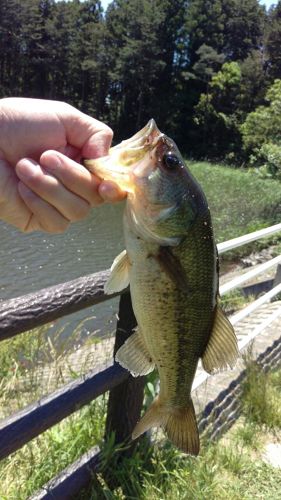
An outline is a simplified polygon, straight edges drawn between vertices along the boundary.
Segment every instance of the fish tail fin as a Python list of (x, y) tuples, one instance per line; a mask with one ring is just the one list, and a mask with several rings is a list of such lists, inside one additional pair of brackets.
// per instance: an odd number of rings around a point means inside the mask
[(162, 427), (173, 444), (181, 450), (186, 453), (194, 455), (198, 455), (200, 446), (199, 439), (199, 435), (194, 408), (191, 398), (186, 407), (171, 407), (162, 403), (157, 397), (142, 418), (137, 424), (132, 434), (132, 438), (135, 439), (152, 427)]

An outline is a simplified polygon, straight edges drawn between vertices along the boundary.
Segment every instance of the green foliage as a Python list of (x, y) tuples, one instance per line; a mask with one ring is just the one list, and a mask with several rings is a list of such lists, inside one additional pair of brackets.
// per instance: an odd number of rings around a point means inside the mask
[(199, 57), (198, 61), (194, 64), (193, 68), (194, 74), (195, 72), (196, 77), (205, 82), (209, 82), (214, 74), (220, 67), (224, 61), (225, 57), (224, 54), (219, 54), (216, 50), (209, 46), (204, 44), (195, 52)]
[(169, 128), (173, 122), (173, 116), (178, 111), (169, 105), (169, 113), (163, 103), (169, 103), (170, 99), (176, 99), (177, 85), (175, 78), (181, 70), (184, 49), (187, 42), (183, 39), (184, 0), (178, 0), (174, 2), (156, 0), (154, 3), (149, 0), (119, 0), (111, 3), (106, 16), (106, 25), (108, 40), (108, 47), (112, 57), (111, 67), (109, 71), (110, 82), (107, 97), (110, 104), (109, 116), (111, 124), (118, 134), (122, 131), (123, 137), (132, 134), (142, 126), (152, 115), (164, 127)]
[[(93, 478), (92, 488), (78, 496), (84, 500), (136, 498), (150, 500), (169, 499), (200, 499), (223, 500), (227, 498), (234, 500), (242, 498), (280, 498), (281, 491), (279, 470), (266, 464), (262, 459), (263, 453), (263, 443), (269, 440), (272, 436), (266, 432), (265, 427), (276, 430), (280, 429), (280, 423), (272, 425), (271, 417), (275, 413), (280, 415), (280, 390), (281, 374), (280, 370), (267, 375), (266, 394), (274, 393), (274, 407), (270, 402), (265, 424), (252, 422), (253, 411), (245, 412), (245, 416), (218, 443), (209, 443), (202, 438), (202, 447), (199, 458), (189, 457), (179, 452), (166, 441), (160, 441), (150, 447), (145, 441), (137, 448), (132, 457), (118, 460), (118, 452), (123, 447), (115, 447), (111, 439), (103, 445), (99, 474)], [(92, 446), (101, 442), (102, 438), (106, 400), (100, 398), (42, 435), (4, 461), (0, 465), (0, 496), (3, 500), (24, 499), (31, 495), (48, 480)], [(244, 400), (248, 401), (249, 390), (252, 379), (251, 389), (255, 392), (259, 378), (250, 376)], [(107, 480), (108, 477), (121, 485), (113, 488)], [(257, 398), (253, 396), (252, 407), (256, 404)], [(267, 396), (263, 400), (267, 405), (270, 400)]]
[(260, 106), (254, 111), (247, 116), (247, 118), (241, 127), (244, 147), (248, 150), (257, 152), (262, 145), (271, 142), (278, 145), (281, 141), (281, 115), (280, 111), (281, 107), (281, 80), (275, 80), (274, 84), (268, 89), (266, 96), (267, 106)]
[(243, 0), (232, 0), (228, 2), (223, 2), (226, 10), (226, 22), (225, 29), (226, 51), (230, 59), (235, 60), (245, 60), (251, 52), (255, 50), (260, 49), (262, 40), (265, 17), (265, 11), (263, 6), (259, 5), (258, 0), (247, 0), (247, 3)]
[(264, 58), (262, 53), (258, 50), (254, 50), (248, 54), (245, 60), (239, 62), (241, 71), (240, 97), (238, 109), (242, 115), (242, 120), (244, 117), (244, 113), (248, 113), (255, 109), (264, 99), (267, 84), (266, 75), (264, 64)]
[(17, 372), (20, 376), (25, 374), (27, 370), (40, 363), (49, 361), (51, 357), (51, 353), (47, 356), (47, 350), (41, 358), (41, 347), (46, 344), (45, 334), (48, 330), (48, 326), (42, 327), (35, 330), (26, 332), (11, 339), (1, 342), (0, 357), (0, 380), (4, 377), (12, 377)]
[(244, 148), (251, 154), (251, 163), (256, 166), (264, 166), (261, 170), (262, 175), (275, 177), (280, 179), (281, 175), (281, 89), (281, 80), (275, 80), (274, 84), (270, 87), (266, 94), (267, 106), (260, 106), (254, 111), (248, 115), (241, 127)]
[(259, 158), (264, 160), (265, 163), (259, 169), (259, 174), (263, 177), (271, 177), (276, 179), (281, 180), (281, 146), (272, 143), (268, 143), (262, 145), (259, 151)]
[[(239, 126), (247, 114), (262, 103), (267, 88), (280, 69), (280, 61), (278, 40), (281, 22), (279, 4), (267, 14), (257, 0), (250, 0), (246, 3), (241, 0), (154, 0), (113, 0), (104, 14), (99, 0), (73, 1), (29, 0), (25, 2), (0, 0), (0, 96), (17, 95), (64, 100), (108, 123), (114, 128), (116, 141), (127, 137), (141, 127), (153, 115), (161, 129), (174, 138), (182, 150), (190, 155), (242, 162)], [(234, 66), (220, 68), (224, 62), (238, 64), (241, 72), (240, 84), (234, 82)]]
[(4, 500), (24, 500), (37, 490), (58, 473), (77, 459), (91, 447), (101, 442), (104, 425), (106, 404), (105, 398), (100, 398), (53, 427), (13, 454), (7, 459), (2, 460), (0, 466), (0, 498)]
[(245, 296), (241, 290), (240, 289), (236, 289), (232, 291), (231, 291), (225, 295), (220, 298), (220, 304), (222, 308), (228, 315), (232, 314), (239, 309), (240, 309), (246, 306), (253, 299), (249, 298), (245, 298)]
[(281, 2), (279, 1), (275, 7), (270, 10), (266, 22), (265, 37), (265, 41), (266, 57), (268, 61), (268, 72), (271, 80), (281, 78), (281, 55), (280, 51), (281, 41)]
[(211, 153), (211, 156), (216, 156), (221, 159), (227, 155), (233, 163), (233, 153), (239, 148), (240, 142), (240, 136), (238, 126), (237, 106), (240, 96), (241, 70), (238, 62), (231, 62), (229, 63), (224, 63), (220, 71), (213, 75), (208, 87), (207, 93), (201, 94), (198, 104), (194, 108), (195, 112), (194, 121), (201, 131), (203, 139), (201, 147), (204, 156)]
[(214, 76), (210, 85), (211, 88), (220, 92), (221, 92), (224, 97), (225, 93), (231, 91), (239, 85), (241, 80), (241, 73), (239, 65), (235, 61), (230, 63), (225, 63), (220, 71)]

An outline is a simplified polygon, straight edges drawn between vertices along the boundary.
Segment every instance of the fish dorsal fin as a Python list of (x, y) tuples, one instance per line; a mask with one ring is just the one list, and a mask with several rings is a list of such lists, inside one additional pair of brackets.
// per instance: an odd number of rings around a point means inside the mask
[(104, 290), (106, 294), (110, 294), (122, 291), (124, 289), (129, 285), (129, 269), (130, 265), (126, 249), (124, 250), (115, 258), (111, 267), (111, 273), (107, 282), (105, 286)]
[(126, 340), (126, 341), (119, 349), (116, 354), (115, 359), (122, 366), (131, 372), (134, 377), (147, 374), (154, 370), (155, 365), (149, 353), (142, 335), (139, 330), (138, 330)]
[(217, 307), (212, 332), (208, 343), (202, 358), (202, 364), (204, 369), (209, 373), (222, 370), (228, 367), (233, 368), (239, 354), (236, 336), (232, 325), (220, 307)]
[(176, 285), (180, 289), (187, 292), (190, 290), (186, 273), (178, 257), (174, 255), (172, 249), (169, 247), (160, 246), (156, 258), (161, 268), (165, 273)]

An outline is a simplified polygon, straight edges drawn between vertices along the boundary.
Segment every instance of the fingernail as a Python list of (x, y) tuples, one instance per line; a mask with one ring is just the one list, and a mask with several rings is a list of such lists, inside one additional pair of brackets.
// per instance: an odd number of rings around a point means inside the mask
[(17, 164), (16, 168), (16, 172), (19, 178), (22, 178), (27, 179), (32, 177), (37, 174), (40, 169), (40, 166), (35, 161), (27, 159), (23, 159)]
[(105, 200), (110, 201), (114, 201), (122, 199), (123, 195), (122, 191), (114, 184), (112, 184), (108, 182), (104, 183), (102, 183), (99, 188), (99, 192), (100, 194)]

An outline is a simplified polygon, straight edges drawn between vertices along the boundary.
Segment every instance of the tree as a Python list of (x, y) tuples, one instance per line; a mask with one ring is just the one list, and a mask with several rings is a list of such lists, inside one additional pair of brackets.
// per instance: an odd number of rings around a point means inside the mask
[(196, 52), (196, 54), (199, 58), (195, 64), (193, 65), (192, 69), (196, 77), (205, 83), (209, 83), (213, 75), (219, 70), (225, 59), (224, 54), (220, 54), (213, 48), (203, 43)]
[(246, 59), (252, 51), (259, 50), (262, 45), (262, 41), (263, 37), (265, 20), (265, 8), (259, 4), (258, 0), (235, 0), (229, 0), (228, 2), (224, 2), (225, 6), (226, 20), (224, 30), (224, 39), (225, 37), (224, 50), (228, 59), (234, 61)]
[(241, 127), (244, 148), (247, 151), (249, 160), (252, 165), (260, 167), (260, 173), (264, 176), (268, 176), (277, 178), (281, 180), (281, 80), (277, 79), (267, 92), (266, 96), (267, 106), (260, 106), (253, 112), (249, 114)]
[[(221, 147), (221, 157), (235, 145), (235, 152), (239, 146), (240, 140), (237, 125), (241, 120), (241, 116), (254, 108), (258, 99), (262, 99), (265, 82), (260, 80), (258, 57), (252, 55), (258, 51), (262, 56), (261, 49), (265, 10), (259, 5), (258, 0), (250, 0), (246, 3), (242, 0), (190, 0), (187, 15), (186, 25), (189, 38), (188, 52), (189, 68), (186, 74), (188, 78), (183, 95), (183, 105), (186, 117), (181, 129), (188, 130), (186, 141), (192, 145), (192, 155), (218, 155)], [(233, 108), (231, 101), (233, 96), (229, 95), (214, 97), (214, 87), (210, 90), (209, 83), (224, 61), (229, 62), (237, 61), (241, 69), (241, 79), (239, 89), (243, 94), (243, 99), (236, 96), (235, 104), (236, 108), (234, 113), (230, 112), (225, 113), (223, 110), (227, 101), (229, 101), (229, 108)], [(254, 100), (254, 93), (250, 87), (256, 75), (262, 85), (257, 94), (258, 98)], [(222, 144), (222, 136), (218, 142), (219, 133), (225, 133), (229, 130), (226, 137), (228, 144)], [(248, 71), (243, 62), (247, 59), (252, 71)], [(225, 102), (214, 104), (213, 99), (217, 101), (222, 98)], [(213, 113), (218, 109), (219, 115), (214, 119)], [(205, 138), (204, 145), (202, 145), (202, 131)], [(195, 120), (190, 118), (194, 115), (195, 109)]]
[(242, 76), (240, 89), (239, 110), (241, 111), (241, 115), (251, 112), (259, 105), (264, 102), (265, 94), (267, 89), (268, 83), (266, 72), (266, 67), (263, 54), (260, 50), (254, 50), (240, 63), (241, 75)]
[(266, 50), (267, 66), (268, 74), (271, 80), (278, 78), (281, 78), (281, 53), (280, 49), (281, 45), (281, 1), (279, 1), (275, 8), (271, 9), (268, 16), (268, 20), (266, 24), (266, 28), (265, 45)]
[(0, 0), (0, 44), (1, 48), (0, 55), (0, 95), (4, 96), (15, 95), (20, 92), (21, 84), (24, 44), (21, 34), (22, 24), (22, 19), (23, 5), (17, 0)]
[(186, 27), (187, 29), (189, 39), (188, 50), (188, 56), (190, 65), (192, 68), (198, 60), (198, 55), (200, 58), (200, 53), (197, 52), (204, 44), (210, 47), (218, 53), (223, 53), (225, 44), (224, 37), (224, 31), (226, 19), (222, 0), (190, 0), (187, 11)]
[(265, 144), (270, 143), (276, 144), (277, 146), (281, 146), (281, 80), (277, 79), (269, 89), (266, 94), (266, 98), (267, 106), (258, 106), (255, 111), (248, 114), (246, 119), (242, 125), (241, 129), (243, 140), (243, 144), (248, 154), (253, 153), (257, 154), (262, 146)]
[(115, 0), (107, 9), (106, 22), (108, 33), (108, 41), (109, 55), (111, 59), (110, 82), (108, 97), (110, 104), (110, 117), (114, 127), (124, 135), (128, 135), (140, 128), (153, 115), (163, 128), (172, 122), (171, 114), (167, 113), (167, 105), (171, 109), (171, 97), (175, 98), (177, 82), (182, 61), (182, 54), (181, 45), (183, 41), (181, 28), (184, 24), (184, 20), (181, 14), (185, 2), (178, 0), (174, 2), (157, 0), (153, 2), (149, 0)]
[(246, 2), (243, 0), (190, 0), (189, 4), (187, 20), (187, 27), (189, 35), (189, 59), (192, 67), (197, 61), (197, 52), (200, 47), (205, 44), (211, 47), (219, 53), (223, 53), (227, 60), (233, 61), (245, 59), (251, 51), (260, 49), (264, 29), (265, 15), (265, 9), (259, 5), (258, 0), (249, 0)]
[(230, 62), (223, 65), (221, 70), (213, 76), (208, 88), (208, 93), (201, 94), (198, 104), (195, 107), (194, 121), (198, 128), (201, 139), (200, 150), (200, 154), (205, 157), (220, 159), (225, 158), (227, 154), (229, 158), (233, 161), (240, 145), (239, 120), (237, 112), (239, 97), (239, 90), (241, 83), (241, 70), (238, 62)]

